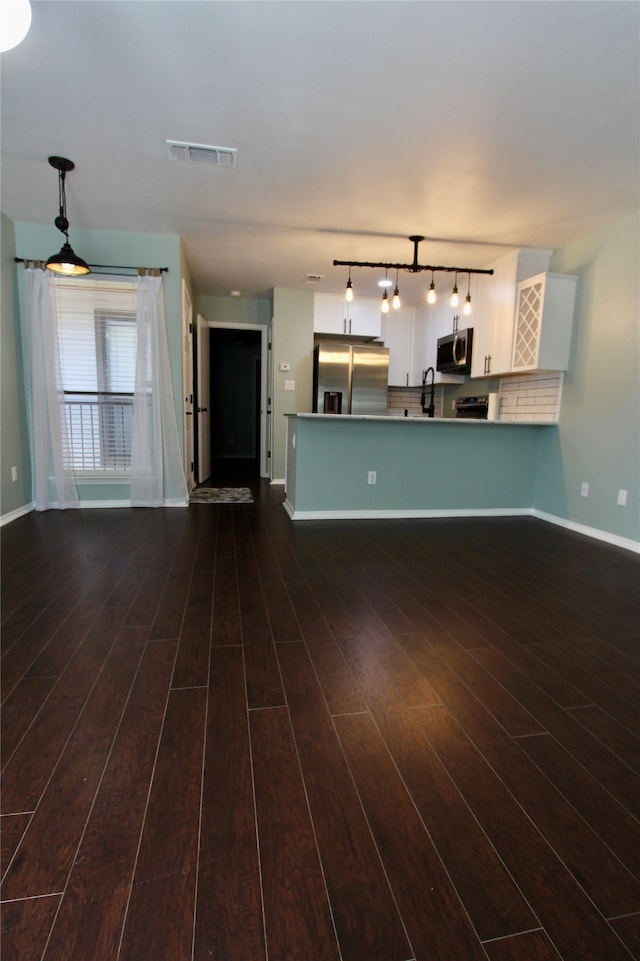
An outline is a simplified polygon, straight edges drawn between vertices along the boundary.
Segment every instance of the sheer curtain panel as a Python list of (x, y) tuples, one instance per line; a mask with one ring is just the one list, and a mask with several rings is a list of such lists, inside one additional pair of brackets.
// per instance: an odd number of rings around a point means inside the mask
[(80, 505), (72, 471), (64, 465), (68, 459), (64, 454), (70, 447), (64, 405), (58, 328), (53, 287), (53, 276), (41, 268), (26, 268), (25, 273), (26, 281), (27, 309), (22, 321), (32, 462), (32, 494), (35, 510), (76, 508)]
[(137, 349), (131, 449), (131, 505), (139, 507), (188, 506), (188, 495), (179, 442), (167, 343), (162, 278), (155, 276), (138, 277), (137, 316)]

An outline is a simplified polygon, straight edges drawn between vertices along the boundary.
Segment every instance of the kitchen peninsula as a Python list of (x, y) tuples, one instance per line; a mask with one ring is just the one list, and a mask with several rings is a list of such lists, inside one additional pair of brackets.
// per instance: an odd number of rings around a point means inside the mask
[(293, 520), (336, 518), (394, 518), (468, 515), (527, 514), (533, 503), (537, 447), (542, 431), (557, 430), (557, 424), (437, 418), (311, 414), (288, 414), (287, 419), (287, 449), (285, 510)]

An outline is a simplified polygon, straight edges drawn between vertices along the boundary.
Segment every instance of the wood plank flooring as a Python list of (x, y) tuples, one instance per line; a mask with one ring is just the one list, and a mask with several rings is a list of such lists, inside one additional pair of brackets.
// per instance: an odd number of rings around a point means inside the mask
[(253, 505), (194, 505), (185, 510), (84, 510), (27, 515), (2, 530), (2, 959), (10, 961), (624, 961), (640, 958), (640, 556), (527, 518), (291, 522), (282, 508), (283, 489), (255, 481)]

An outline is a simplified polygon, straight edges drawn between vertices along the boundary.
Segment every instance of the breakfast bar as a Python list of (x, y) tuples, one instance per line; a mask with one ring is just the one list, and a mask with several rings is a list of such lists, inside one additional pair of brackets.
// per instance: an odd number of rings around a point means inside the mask
[(441, 418), (314, 414), (288, 414), (287, 419), (287, 453), (284, 508), (293, 520), (340, 518), (385, 518), (527, 514), (533, 506), (538, 444), (543, 432), (557, 429), (557, 424)]

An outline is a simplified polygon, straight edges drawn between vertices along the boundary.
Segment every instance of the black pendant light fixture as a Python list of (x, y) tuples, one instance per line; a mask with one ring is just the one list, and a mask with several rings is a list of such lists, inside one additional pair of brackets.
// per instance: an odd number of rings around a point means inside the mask
[[(425, 238), (421, 235), (413, 235), (408, 238), (413, 245), (413, 260), (409, 263), (348, 261), (333, 259), (333, 266), (345, 266), (349, 268), (349, 276), (347, 284), (347, 300), (353, 300), (354, 292), (351, 277), (351, 268), (364, 268), (385, 269), (385, 279), (378, 282), (380, 286), (392, 286), (392, 282), (387, 277), (387, 271), (391, 269), (396, 271), (396, 281), (393, 298), (393, 307), (398, 309), (401, 303), (398, 282), (398, 272), (402, 270), (413, 274), (425, 271), (431, 271), (431, 281), (427, 296), (427, 302), (432, 305), (437, 299), (434, 280), (434, 272), (441, 272), (454, 273), (455, 277), (450, 304), (455, 307), (458, 303), (458, 274), (468, 274), (469, 282), (464, 311), (467, 315), (471, 311), (470, 279), (472, 274), (477, 275), (493, 275), (493, 268), (478, 268), (422, 264), (418, 263), (418, 246)], [(383, 313), (387, 313), (389, 309), (389, 299), (385, 289), (381, 308)]]
[(48, 158), (49, 164), (59, 172), (59, 212), (54, 222), (55, 226), (64, 234), (66, 239), (60, 251), (47, 260), (46, 267), (53, 272), (67, 276), (78, 276), (87, 274), (91, 272), (87, 263), (75, 254), (70, 244), (68, 235), (69, 225), (66, 213), (66, 201), (65, 178), (67, 173), (74, 169), (75, 165), (72, 161), (62, 157), (52, 156)]

